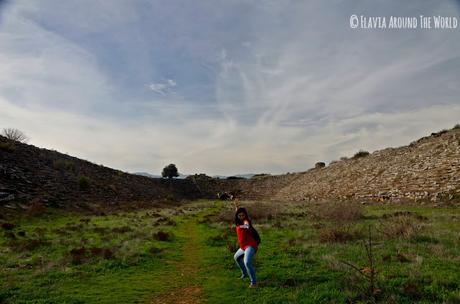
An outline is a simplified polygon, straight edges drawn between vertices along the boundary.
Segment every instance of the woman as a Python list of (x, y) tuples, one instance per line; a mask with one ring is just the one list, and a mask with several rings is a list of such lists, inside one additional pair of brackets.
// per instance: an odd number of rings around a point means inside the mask
[(254, 268), (252, 264), (252, 259), (256, 252), (258, 246), (256, 241), (252, 235), (250, 229), (251, 225), (252, 225), (246, 209), (242, 207), (238, 208), (235, 202), (235, 210), (236, 208), (235, 219), (236, 231), (240, 248), (237, 251), (234, 256), (236, 263), (240, 269), (242, 274), (241, 277), (243, 279), (249, 276), (251, 282), (249, 286), (251, 288), (256, 287), (256, 277)]

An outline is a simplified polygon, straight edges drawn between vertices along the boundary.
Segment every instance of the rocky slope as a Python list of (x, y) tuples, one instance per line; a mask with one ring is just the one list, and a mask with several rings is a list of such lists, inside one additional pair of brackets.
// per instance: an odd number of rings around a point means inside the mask
[(323, 168), (317, 168), (304, 172), (274, 176), (258, 176), (248, 179), (222, 179), (212, 178), (202, 175), (185, 179), (166, 180), (129, 174), (85, 161), (65, 154), (20, 143), (13, 144), (0, 135), (0, 208), (26, 208), (36, 201), (49, 206), (63, 207), (83, 205), (88, 202), (105, 206), (114, 206), (135, 202), (153, 202), (175, 200), (205, 198), (215, 198), (218, 192), (231, 191), (244, 199), (271, 199), (283, 201), (290, 200), (344, 199), (408, 201), (460, 201), (460, 126), (451, 130), (434, 133), (430, 136), (422, 138), (404, 147), (383, 149), (369, 155), (334, 162)]
[(285, 200), (306, 200), (328, 198), (335, 199), (340, 198), (344, 199), (410, 201), (445, 201), (460, 200), (460, 127), (449, 130), (445, 130), (420, 139), (407, 146), (396, 148), (389, 148), (375, 152), (367, 156), (355, 158), (334, 162), (324, 168), (313, 169), (298, 175), (296, 179), (278, 191), (274, 198)]
[(170, 180), (156, 179), (126, 173), (99, 165), (51, 150), (37, 148), (31, 145), (16, 142), (12, 143), (0, 135), (0, 205), (13, 208), (21, 207), (26, 208), (31, 202), (36, 201), (43, 203), (49, 206), (62, 207), (90, 202), (97, 204), (116, 205), (126, 202), (142, 201), (144, 202), (201, 197), (195, 186), (184, 180)]

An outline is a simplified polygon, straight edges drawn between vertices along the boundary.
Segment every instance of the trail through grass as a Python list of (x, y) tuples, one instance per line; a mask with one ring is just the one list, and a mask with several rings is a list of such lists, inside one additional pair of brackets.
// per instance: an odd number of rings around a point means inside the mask
[[(180, 303), (190, 304), (199, 303), (259, 303), (263, 304), (302, 303), (460, 303), (460, 238), (460, 207), (438, 208), (418, 206), (396, 206), (390, 205), (360, 206), (344, 204), (317, 204), (265, 202), (243, 202), (262, 238), (262, 242), (253, 260), (259, 286), (255, 289), (248, 289), (249, 281), (239, 279), (240, 273), (232, 257), (237, 247), (235, 230), (232, 224), (234, 209), (231, 202), (199, 201), (169, 208), (145, 210), (100, 216), (88, 216), (64, 213), (40, 218), (11, 220), (14, 228), (4, 229), (0, 235), (0, 303), (148, 303), (157, 304)], [(370, 225), (373, 232), (378, 292), (373, 299), (367, 293), (367, 283), (359, 273), (342, 263), (346, 261), (362, 269), (370, 266), (362, 244)], [(78, 252), (86, 249), (86, 255), (71, 255), (72, 250)]]
[(185, 303), (184, 304), (200, 303), (202, 298), (202, 289), (198, 277), (198, 273), (200, 269), (200, 257), (199, 252), (200, 242), (196, 225), (196, 221), (192, 219), (187, 219), (176, 229), (176, 234), (181, 240), (182, 246), (177, 249), (181, 251), (181, 256), (180, 260), (166, 261), (169, 267), (167, 272), (164, 273), (163, 282), (170, 287), (167, 292), (157, 295), (152, 299), (151, 304)]

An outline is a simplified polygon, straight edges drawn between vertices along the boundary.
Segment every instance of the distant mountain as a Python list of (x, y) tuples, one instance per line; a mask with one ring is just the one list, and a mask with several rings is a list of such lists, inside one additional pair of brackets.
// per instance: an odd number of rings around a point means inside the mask
[[(225, 179), (229, 176), (234, 176), (249, 179), (256, 174), (249, 173), (247, 174), (240, 174), (224, 176), (225, 175), (213, 175), (212, 177), (214, 178)], [(134, 172), (136, 173), (132, 173), (132, 174), (149, 177), (152, 178), (162, 178), (162, 176), (161, 175), (157, 175), (151, 174), (147, 172)], [(183, 179), (192, 174), (179, 174), (179, 179)]]
[[(162, 176), (160, 175), (156, 175), (145, 172), (136, 172), (131, 174), (137, 175), (144, 176), (152, 178), (162, 178)], [(180, 179), (184, 179), (189, 175), (187, 174), (179, 174), (179, 177), (176, 178)]]
[(135, 172), (131, 174), (137, 175), (153, 178), (161, 178), (161, 176), (159, 175), (155, 175), (145, 172)]

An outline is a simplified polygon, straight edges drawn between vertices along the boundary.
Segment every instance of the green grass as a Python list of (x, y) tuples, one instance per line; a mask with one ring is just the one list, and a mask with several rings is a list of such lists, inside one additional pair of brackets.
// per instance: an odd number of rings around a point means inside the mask
[[(163, 210), (144, 210), (100, 216), (90, 216), (73, 213), (55, 212), (40, 218), (20, 218), (8, 220), (17, 226), (10, 231), (3, 229), (0, 235), (0, 303), (149, 303), (157, 297), (162, 297), (188, 286), (199, 286), (201, 292), (198, 298), (205, 303), (366, 303), (374, 301), (380, 303), (460, 303), (460, 297), (460, 207), (443, 208), (379, 205), (362, 207), (363, 216), (344, 221), (336, 216), (341, 213), (318, 214), (318, 207), (298, 203), (242, 202), (254, 216), (253, 221), (263, 240), (254, 261), (259, 286), (255, 289), (247, 289), (249, 282), (239, 279), (240, 273), (233, 260), (236, 238), (232, 225), (233, 207), (229, 202), (198, 201)], [(368, 294), (368, 280), (343, 262), (355, 264), (359, 269), (370, 266), (363, 246), (371, 226), (378, 292), (373, 297)], [(89, 254), (76, 261), (69, 252), (80, 247), (110, 249), (111, 255)], [(159, 231), (168, 232), (172, 237), (166, 241), (155, 240), (154, 234)], [(349, 232), (340, 243), (330, 236), (329, 232)], [(403, 235), (396, 227), (401, 224)], [(20, 236), (19, 231), (24, 231), (26, 236)], [(17, 239), (12, 240), (12, 232)]]

